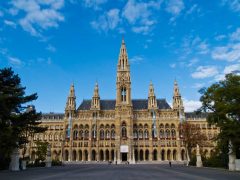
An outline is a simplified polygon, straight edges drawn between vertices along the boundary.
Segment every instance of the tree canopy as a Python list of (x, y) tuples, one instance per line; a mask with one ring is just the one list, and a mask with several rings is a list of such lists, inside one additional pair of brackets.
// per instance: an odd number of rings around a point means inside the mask
[(41, 132), (45, 131), (45, 127), (44, 129), (37, 126), (41, 123), (38, 121), (41, 117), (41, 113), (36, 112), (35, 108), (30, 108), (29, 103), (37, 99), (37, 94), (35, 93), (28, 95), (27, 96), (25, 92), (26, 88), (21, 85), (21, 80), (17, 74), (15, 74), (11, 68), (0, 69), (0, 130), (0, 169), (4, 167), (10, 160), (9, 158), (12, 151), (15, 147), (21, 147), (28, 142), (29, 136), (34, 133)]
[(201, 89), (200, 92), (202, 95), (200, 99), (202, 103), (201, 111), (210, 112), (207, 119), (209, 124), (216, 124), (220, 128), (220, 132), (218, 138), (220, 140), (225, 144), (231, 140), (234, 146), (234, 150), (238, 151), (240, 147), (240, 76), (236, 74), (226, 74), (225, 79), (211, 85), (210, 87)]
[(205, 146), (206, 144), (207, 137), (206, 137), (205, 133), (202, 133), (201, 129), (193, 124), (192, 124), (187, 121), (183, 121), (183, 122), (179, 124), (180, 139), (181, 139), (186, 150), (187, 160), (190, 161), (192, 157), (192, 149), (195, 148), (196, 148), (197, 144), (200, 146)]

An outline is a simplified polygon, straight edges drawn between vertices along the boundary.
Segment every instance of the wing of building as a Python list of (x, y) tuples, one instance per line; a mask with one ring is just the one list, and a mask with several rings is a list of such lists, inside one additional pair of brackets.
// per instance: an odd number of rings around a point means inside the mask
[[(143, 95), (147, 99), (132, 99), (130, 67), (125, 43), (123, 38), (121, 45), (117, 66), (116, 85), (116, 99), (108, 100), (101, 99), (100, 97), (98, 84), (95, 85), (92, 98), (87, 100), (83, 100), (78, 108), (76, 105), (76, 101), (74, 85), (71, 85), (70, 90), (65, 109), (65, 113), (61, 114), (57, 114), (51, 113), (47, 114), (43, 114), (41, 126), (47, 126), (48, 130), (43, 134), (36, 134), (30, 144), (29, 151), (32, 161), (35, 157), (35, 140), (48, 141), (51, 145), (52, 159), (57, 159), (65, 161), (118, 161), (116, 162), (128, 161), (132, 163), (143, 161), (164, 161), (168, 160), (177, 161), (184, 161), (186, 157), (184, 147), (178, 129), (179, 123), (184, 119), (199, 127), (210, 139), (218, 132), (217, 128), (207, 125), (206, 118), (206, 114), (185, 113), (181, 96), (177, 82), (174, 82), (173, 93), (173, 103), (171, 107), (165, 99), (159, 99), (155, 96), (153, 83), (150, 83), (148, 95)], [(209, 155), (214, 145), (202, 149)]]

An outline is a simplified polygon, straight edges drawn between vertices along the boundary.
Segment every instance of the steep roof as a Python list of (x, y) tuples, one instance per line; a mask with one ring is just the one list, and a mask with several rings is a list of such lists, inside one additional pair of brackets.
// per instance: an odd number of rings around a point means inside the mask
[[(133, 99), (132, 101), (134, 111), (135, 110), (148, 109), (148, 100), (146, 99)], [(100, 100), (100, 109), (103, 110), (114, 110), (115, 108), (116, 100)], [(159, 109), (171, 109), (171, 108), (168, 103), (167, 103), (165, 99), (157, 99), (157, 105)], [(78, 106), (78, 110), (90, 110), (91, 106), (91, 100), (83, 100), (79, 107)]]

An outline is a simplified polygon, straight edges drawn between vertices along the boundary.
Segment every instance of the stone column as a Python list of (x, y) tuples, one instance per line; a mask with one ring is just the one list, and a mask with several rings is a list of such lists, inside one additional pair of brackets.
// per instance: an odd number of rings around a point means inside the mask
[(132, 156), (133, 154), (132, 160), (132, 164), (133, 164), (137, 163), (135, 161), (135, 151), (133, 147), (132, 150), (133, 148), (133, 152)]
[(52, 160), (51, 159), (51, 146), (49, 143), (47, 149), (46, 163), (46, 167), (51, 167)]
[(229, 171), (235, 171), (236, 169), (235, 161), (236, 159), (236, 155), (233, 150), (233, 146), (231, 141), (229, 141), (229, 162), (228, 167), (229, 165)]
[(11, 156), (11, 160), (9, 168), (9, 170), (14, 171), (19, 171), (19, 152), (18, 148), (15, 148), (12, 153)]
[(198, 167), (202, 167), (203, 166), (202, 163), (200, 151), (199, 145), (197, 143), (196, 155), (197, 159), (196, 166)]

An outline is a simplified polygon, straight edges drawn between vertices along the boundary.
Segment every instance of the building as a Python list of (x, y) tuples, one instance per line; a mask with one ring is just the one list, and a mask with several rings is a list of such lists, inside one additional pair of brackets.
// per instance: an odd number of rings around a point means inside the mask
[[(31, 142), (29, 151), (32, 159), (35, 159), (35, 146), (34, 142), (38, 140), (50, 142), (51, 146), (52, 158), (67, 161), (119, 161), (117, 162), (128, 161), (131, 163), (142, 161), (163, 161), (167, 160), (178, 161), (182, 161), (186, 159), (185, 150), (178, 130), (179, 122), (185, 119), (199, 127), (209, 136), (209, 140), (218, 132), (217, 128), (207, 125), (205, 114), (185, 113), (181, 96), (177, 82), (174, 81), (172, 109), (165, 99), (157, 99), (154, 92), (154, 86), (150, 82), (148, 96), (146, 99), (132, 99), (130, 68), (125, 42), (122, 40), (117, 66), (116, 89), (116, 99), (112, 100), (102, 100), (100, 97), (98, 83), (95, 86), (92, 99), (84, 100), (77, 109), (76, 104), (74, 85), (71, 85), (69, 94), (66, 105), (64, 114), (56, 114), (52, 113), (43, 115), (41, 126), (47, 126), (48, 130), (43, 134), (36, 134)], [(213, 145), (203, 149), (208, 155), (213, 148)]]

